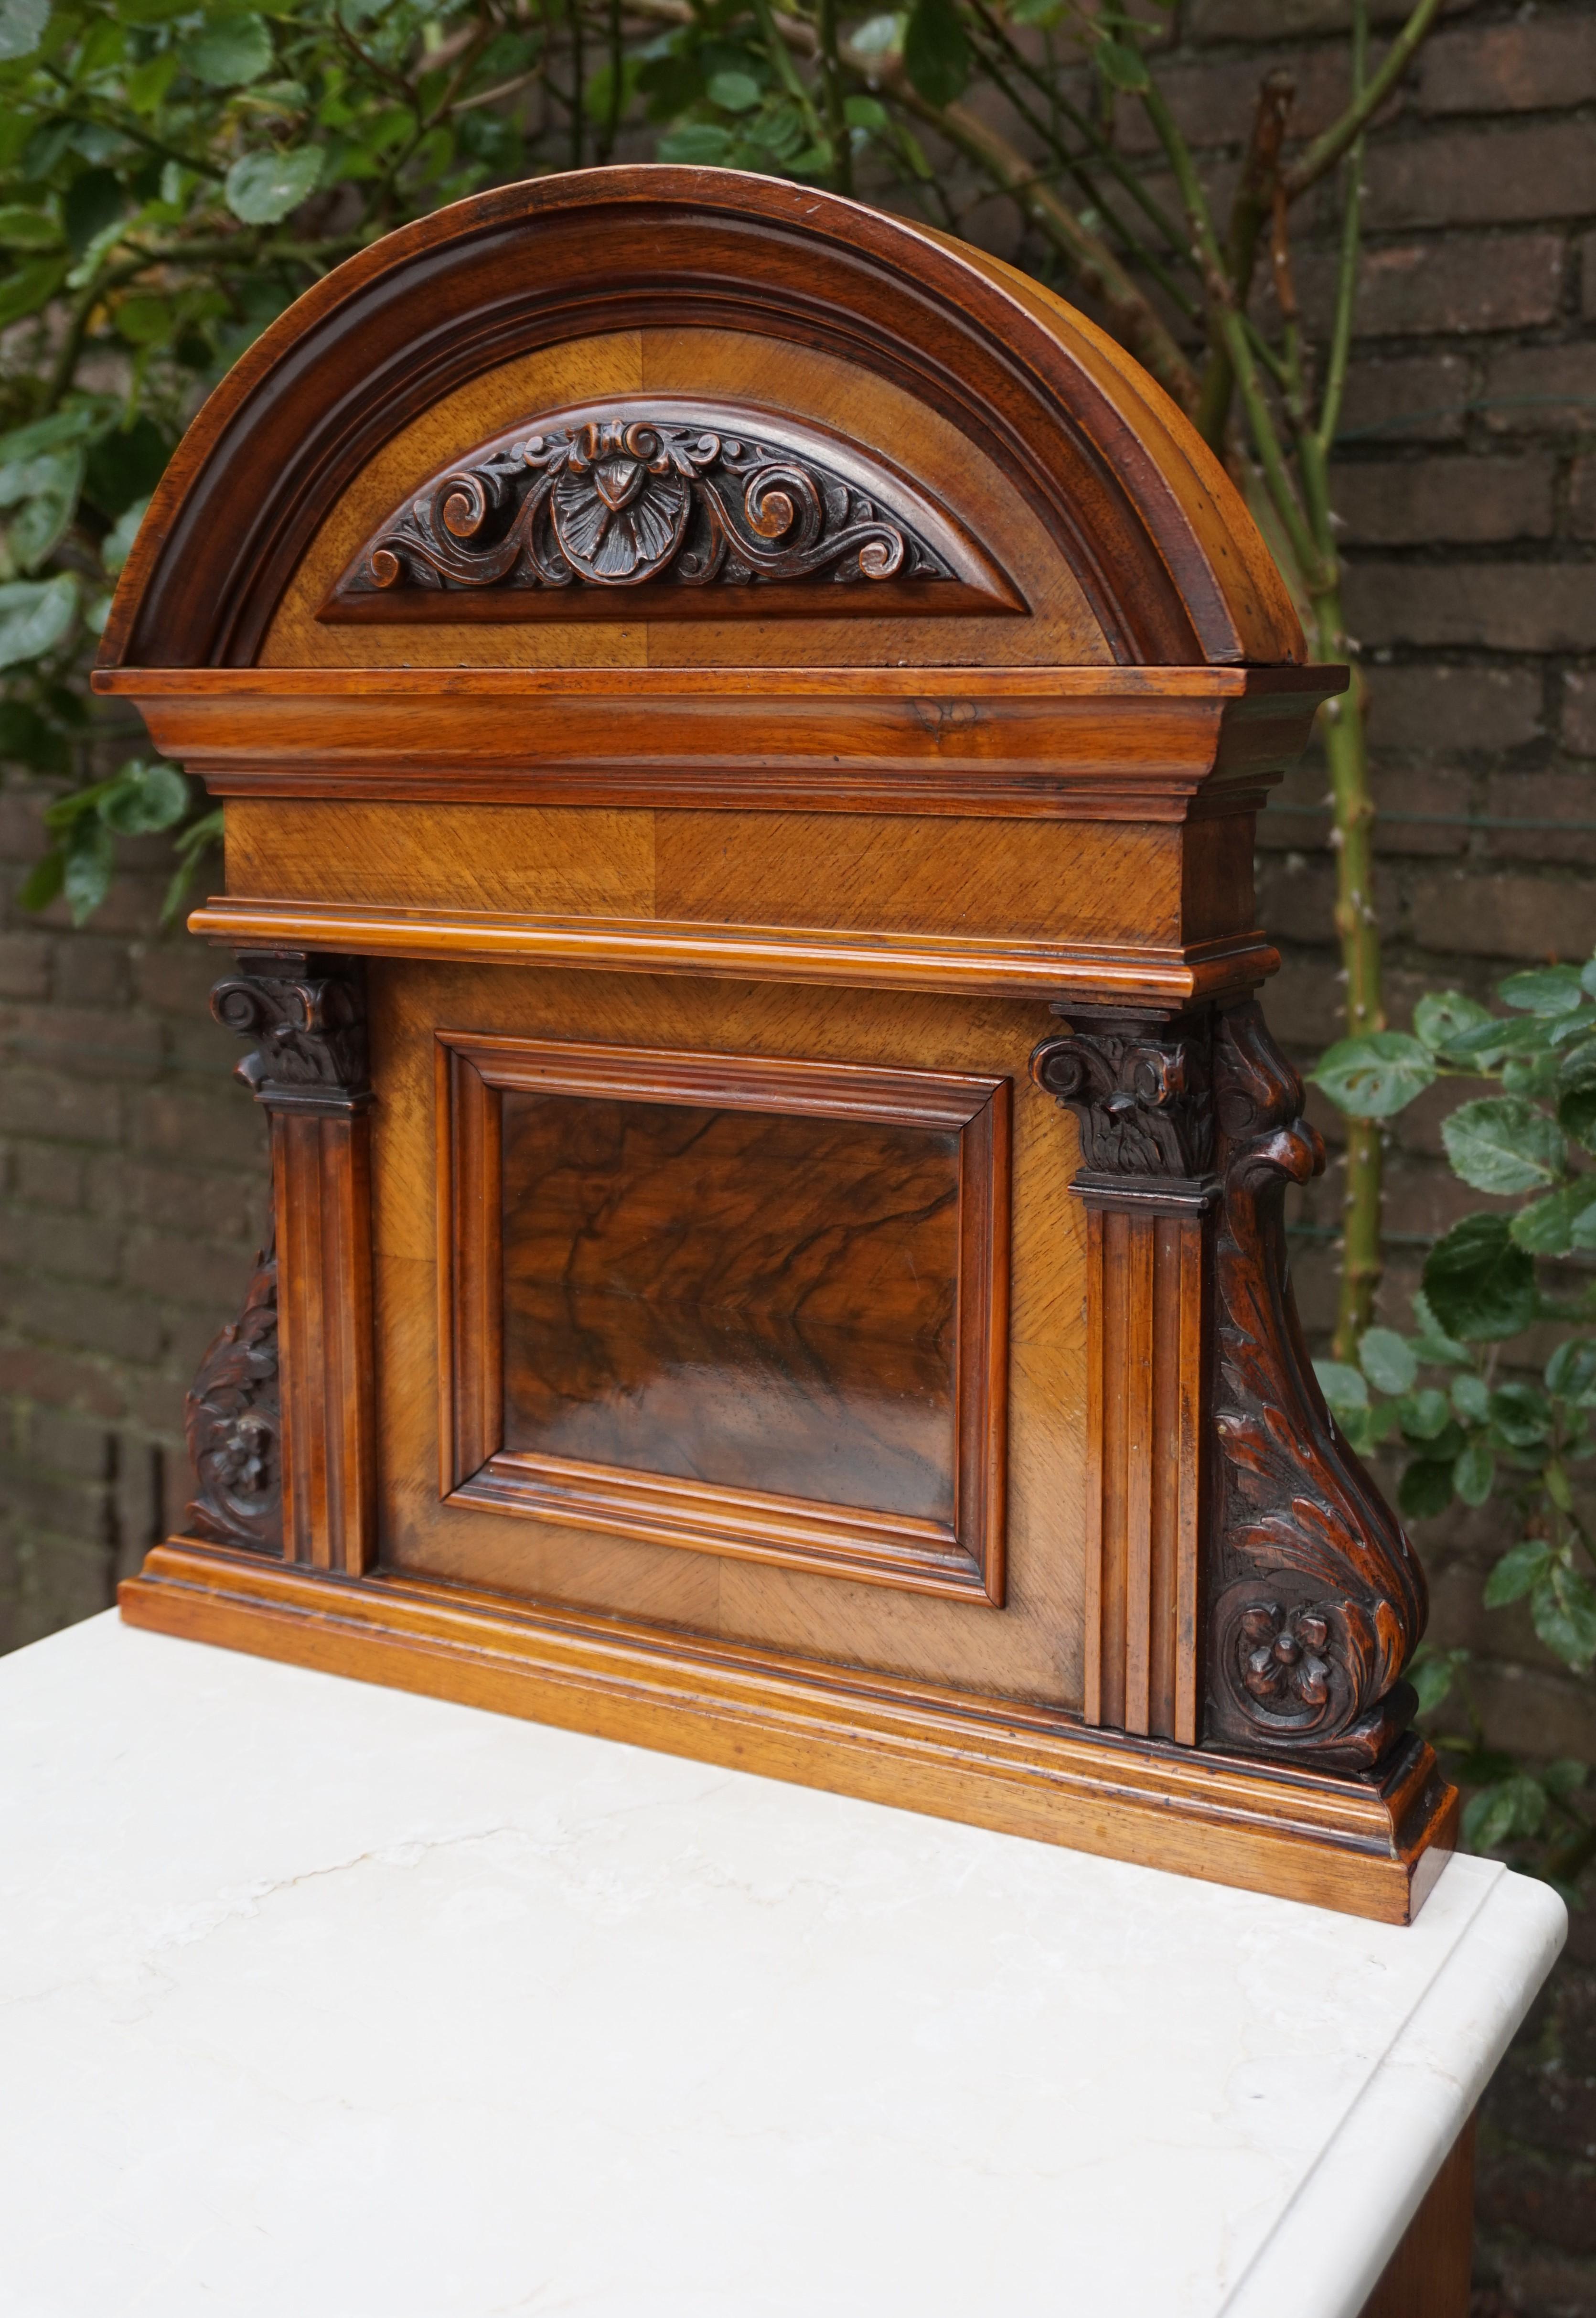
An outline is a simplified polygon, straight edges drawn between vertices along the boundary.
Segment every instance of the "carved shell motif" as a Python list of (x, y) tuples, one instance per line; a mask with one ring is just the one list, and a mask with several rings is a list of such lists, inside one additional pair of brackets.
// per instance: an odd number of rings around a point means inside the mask
[(891, 580), (953, 580), (953, 568), (901, 519), (811, 455), (716, 427), (678, 423), (655, 412), (620, 411), (501, 443), (425, 487), (368, 546), (338, 592), (346, 596), (392, 589), (627, 588), (659, 580), (686, 588), (811, 580), (847, 585)]

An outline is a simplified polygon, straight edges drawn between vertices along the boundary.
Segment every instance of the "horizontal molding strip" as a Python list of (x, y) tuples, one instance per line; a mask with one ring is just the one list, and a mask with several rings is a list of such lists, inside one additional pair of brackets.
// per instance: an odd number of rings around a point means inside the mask
[(151, 1552), (139, 1577), (121, 1586), (121, 1615), (130, 1623), (713, 1761), (1287, 1896), (1396, 1923), (1409, 1920), (1446, 1862), (1455, 1817), (1437, 1822), (1441, 1787), (1427, 1748), (1411, 1742), (1382, 1783), (1351, 1782), (1089, 1730), (1065, 1710), (948, 1691), (886, 1674), (867, 1675), (641, 1623), (388, 1573), (356, 1582), (176, 1538)]
[(157, 746), (221, 795), (792, 809), (918, 812), (1143, 822), (1256, 810), (1270, 784), (1304, 747), (1317, 702), (1341, 685), (1342, 671), (1328, 669), (126, 669), (97, 672), (95, 689), (137, 704)]
[(318, 949), (368, 956), (489, 963), (528, 962), (617, 972), (662, 972), (742, 980), (819, 983), (1093, 1002), (1126, 1001), (1173, 1006), (1254, 987), (1278, 967), (1278, 954), (1260, 931), (1206, 944), (1166, 948), (969, 940), (958, 938), (602, 917), (565, 918), (417, 909), (232, 895), (211, 898), (187, 920), (190, 931), (237, 948)]

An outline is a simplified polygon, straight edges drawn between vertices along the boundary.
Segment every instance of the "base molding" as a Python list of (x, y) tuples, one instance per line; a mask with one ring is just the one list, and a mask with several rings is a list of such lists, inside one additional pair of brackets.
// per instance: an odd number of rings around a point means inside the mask
[(1379, 1775), (1334, 1777), (1092, 1730), (1067, 1712), (796, 1659), (548, 1603), (530, 1603), (386, 1572), (352, 1577), (181, 1538), (157, 1548), (119, 1591), (122, 1618), (134, 1626), (202, 1641), (1392, 1923), (1411, 1922), (1455, 1846), (1458, 1803), (1427, 1743), (1411, 1736)]

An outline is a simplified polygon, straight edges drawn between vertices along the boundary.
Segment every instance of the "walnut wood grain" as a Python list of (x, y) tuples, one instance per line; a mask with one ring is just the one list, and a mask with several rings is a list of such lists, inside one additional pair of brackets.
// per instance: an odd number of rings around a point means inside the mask
[(448, 1501), (1000, 1604), (1007, 1354), (1008, 1082), (794, 1061), (442, 1035), (438, 1146), (452, 1155), (441, 1193), (441, 1337), (453, 1350), (444, 1395)]
[(1468, 2318), (1472, 2288), (1476, 2116), (1470, 2117), (1440, 2168), (1360, 2314), (1360, 2318)]
[(95, 690), (137, 702), (157, 747), (220, 795), (372, 796), (606, 805), (705, 804), (725, 808), (976, 813), (1047, 818), (1183, 822), (1195, 815), (1251, 813), (1305, 744), (1319, 702), (1346, 684), (1341, 669), (1136, 670), (1025, 669), (856, 670), (734, 669), (604, 671), (528, 669), (229, 670), (165, 669), (100, 669)]

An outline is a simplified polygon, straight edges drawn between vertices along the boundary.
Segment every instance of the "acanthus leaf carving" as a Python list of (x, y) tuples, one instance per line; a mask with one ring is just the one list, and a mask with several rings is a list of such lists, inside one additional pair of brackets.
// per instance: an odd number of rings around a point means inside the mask
[(345, 603), (392, 589), (619, 590), (654, 581), (686, 588), (810, 580), (847, 586), (888, 580), (955, 581), (949, 562), (900, 516), (811, 450), (781, 444), (766, 420), (707, 408), (690, 419), (673, 407), (615, 406), (599, 416), (536, 423), (513, 440), (490, 445), (424, 487), (368, 544), (336, 592)]
[(1249, 1003), (1219, 1015), (1215, 1031), (1214, 1079), (1223, 1199), (1215, 1247), (1215, 1329), (1212, 1424), (1218, 1450), (1209, 1586), (1208, 1736), (1215, 1743), (1334, 1770), (1368, 1770), (1400, 1737), (1413, 1712), (1414, 1696), (1401, 1674), (1423, 1630), (1428, 1601), (1421, 1569), (1399, 1523), (1334, 1424), (1314, 1378), (1290, 1289), (1284, 1218), (1285, 1191), (1323, 1168), (1323, 1144), (1303, 1118), (1302, 1083), (1271, 1041), (1258, 1006)]
[(240, 957), (241, 974), (220, 980), (211, 992), (211, 1011), (220, 1024), (256, 1045), (237, 1065), (235, 1074), (266, 1107), (347, 1106), (365, 1100), (370, 1091), (363, 993), (358, 976), (342, 962), (292, 953)]
[(185, 1399), (185, 1437), (200, 1486), (187, 1513), (192, 1533), (209, 1541), (279, 1555), (282, 1550), (281, 1424), (279, 1388), (277, 1269), (273, 1232), (257, 1256), (242, 1310), (211, 1343)]
[(1213, 1163), (1213, 1113), (1206, 1038), (1180, 1026), (1147, 1022), (1124, 1027), (1083, 1028), (1042, 1043), (1031, 1056), (1034, 1079), (1077, 1118), (1084, 1168), (1095, 1176), (1138, 1179), (1202, 1179)]

